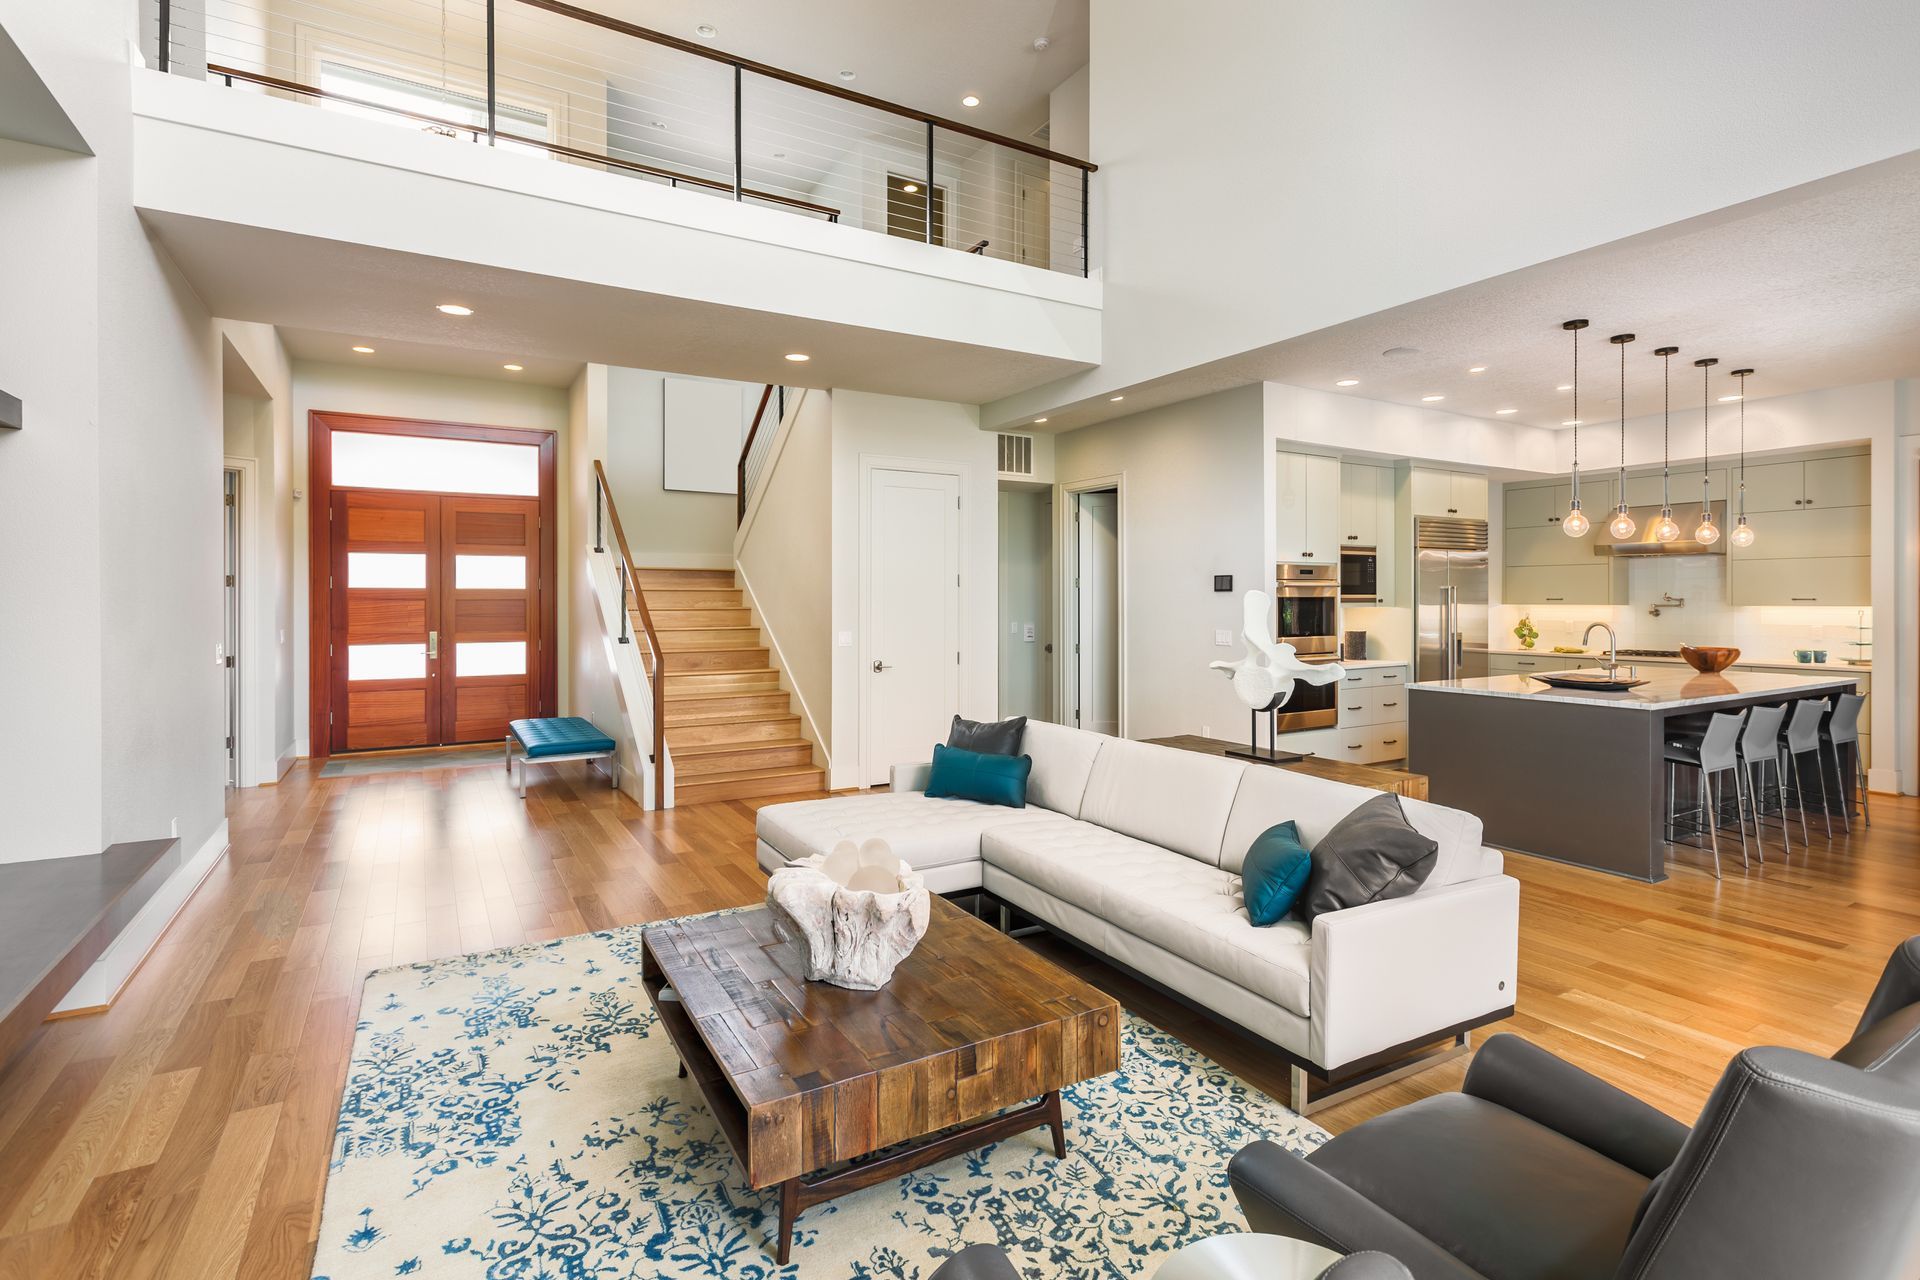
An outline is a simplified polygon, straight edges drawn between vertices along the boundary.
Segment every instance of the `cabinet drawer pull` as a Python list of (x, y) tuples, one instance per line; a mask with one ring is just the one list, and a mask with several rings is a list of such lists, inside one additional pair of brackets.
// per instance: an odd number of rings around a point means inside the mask
[(1346, 749), (1351, 750), (1364, 750), (1364, 744), (1349, 744)]
[(1399, 740), (1397, 739), (1387, 739), (1383, 740), (1383, 745), (1386, 746), (1397, 745)]
[(1351, 534), (1347, 536), (1347, 540), (1352, 541), (1358, 541), (1358, 534)]
[(1384, 702), (1381, 704), (1382, 708), (1387, 708), (1396, 707), (1398, 704), (1396, 700), (1391, 702)]
[(1303, 558), (1312, 558), (1315, 554), (1311, 551), (1303, 551), (1302, 554)]
[(1552, 596), (1548, 596), (1543, 599), (1548, 602), (1563, 602), (1565, 597)]
[(1817, 602), (1818, 598), (1816, 597), (1792, 597), (1792, 602)]

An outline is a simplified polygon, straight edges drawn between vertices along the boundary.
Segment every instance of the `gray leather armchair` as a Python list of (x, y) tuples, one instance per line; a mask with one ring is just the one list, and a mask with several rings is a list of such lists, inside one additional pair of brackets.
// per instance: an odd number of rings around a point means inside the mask
[(1895, 950), (1852, 1040), (1829, 1060), (1783, 1048), (1749, 1048), (1730, 1063), (1692, 1130), (1600, 1080), (1509, 1034), (1490, 1038), (1477, 1054), (1461, 1093), (1428, 1098), (1358, 1126), (1302, 1159), (1264, 1141), (1243, 1149), (1230, 1164), (1230, 1181), (1253, 1230), (1293, 1236), (1346, 1251), (1373, 1249), (1391, 1253), (1419, 1280), (1807, 1280), (1911, 1280), (1920, 1274), (1920, 941), (1918, 936)]
[[(946, 1261), (933, 1274), (930, 1280), (1022, 1280), (1005, 1253), (992, 1245), (976, 1245), (963, 1250)], [(1322, 1272), (1318, 1280), (1411, 1280), (1408, 1271), (1394, 1260), (1381, 1254), (1368, 1252), (1343, 1258)]]

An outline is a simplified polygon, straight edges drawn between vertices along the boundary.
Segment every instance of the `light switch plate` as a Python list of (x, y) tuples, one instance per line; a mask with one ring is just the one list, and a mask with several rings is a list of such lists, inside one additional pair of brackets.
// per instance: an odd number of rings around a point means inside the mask
[(1217, 647), (1232, 647), (1232, 632), (1228, 629), (1217, 629), (1214, 633), (1214, 642)]
[(1023, 638), (1025, 642), (1034, 642), (1036, 639), (1036, 627), (1034, 623), (1029, 622), (1024, 625), (1023, 634)]

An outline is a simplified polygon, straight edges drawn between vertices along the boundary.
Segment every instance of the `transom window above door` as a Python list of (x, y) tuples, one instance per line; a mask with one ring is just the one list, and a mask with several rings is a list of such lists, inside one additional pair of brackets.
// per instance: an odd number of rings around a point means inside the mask
[(332, 483), (335, 488), (370, 488), (410, 491), (534, 497), (539, 494), (539, 449), (535, 446), (458, 439), (335, 430), (331, 435)]

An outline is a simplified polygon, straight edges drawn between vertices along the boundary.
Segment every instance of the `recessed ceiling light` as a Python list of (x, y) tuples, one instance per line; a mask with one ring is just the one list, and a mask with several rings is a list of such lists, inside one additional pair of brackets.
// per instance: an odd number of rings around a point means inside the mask
[(914, 194), (918, 192), (919, 188), (917, 184), (911, 182), (903, 184), (902, 191), (907, 194)]
[(1718, 398), (1719, 402), (1723, 403), (1740, 401), (1744, 398), (1736, 393), (1731, 395), (1723, 395)]
[(980, 99), (975, 95), (970, 94), (962, 98), (962, 105), (966, 107), (977, 107), (980, 103)]
[(1483, 373), (1487, 370), (1487, 366), (1483, 365), (1471, 366), (1467, 371), (1471, 374), (1478, 374)]
[(1124, 400), (1124, 394), (1116, 395), (1110, 397), (1110, 402), (1118, 402)]
[(712, 39), (718, 36), (717, 28), (709, 24), (701, 24), (695, 27), (695, 34), (702, 39)]
[(1358, 385), (1359, 380), (1354, 378), (1345, 378), (1337, 381), (1335, 385), (1339, 387), (1349, 387)]
[(448, 303), (436, 305), (436, 310), (448, 315), (463, 317), (473, 315), (473, 310), (465, 305)]
[(805, 353), (794, 352), (792, 353), (787, 353), (784, 358), (788, 361), (798, 363), (810, 361), (810, 356)]
[(1438, 394), (1430, 394), (1422, 397), (1422, 401), (1428, 403), (1438, 402), (1444, 400), (1445, 396)]
[(350, 348), (354, 353), (363, 354), (371, 354), (375, 353), (374, 347), (363, 345), (357, 345)]
[(838, 74), (838, 78), (844, 81), (853, 81), (856, 77), (856, 73), (851, 70), (841, 70)]
[(1583, 425), (1583, 420), (1575, 419), (1562, 420), (1560, 425), (1564, 427), (1571, 427)]
[(1572, 384), (1561, 384), (1556, 387), (1557, 392), (1566, 392), (1572, 390)]
[(1038, 417), (1032, 421), (1036, 425), (1044, 424), (1048, 421), (1048, 417)]
[(1517, 408), (1503, 408), (1495, 411), (1499, 415), (1511, 415), (1517, 413)]
[(516, 363), (507, 363), (502, 366), (504, 370), (511, 372), (518, 372), (523, 371), (524, 366)]

